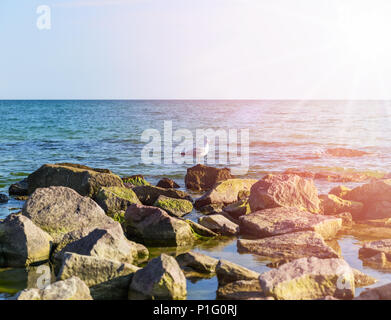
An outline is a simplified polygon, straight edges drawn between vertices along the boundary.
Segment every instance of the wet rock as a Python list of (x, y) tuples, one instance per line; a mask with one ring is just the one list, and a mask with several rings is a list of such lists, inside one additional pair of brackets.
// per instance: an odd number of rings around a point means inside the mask
[(218, 204), (212, 204), (204, 206), (198, 209), (201, 213), (206, 215), (215, 214), (221, 213), (223, 210), (224, 204), (220, 203)]
[(198, 220), (199, 224), (219, 234), (228, 236), (237, 235), (239, 232), (239, 226), (236, 224), (232, 222), (222, 215), (218, 214), (214, 215), (212, 215), (200, 217)]
[(260, 275), (259, 273), (233, 263), (226, 260), (220, 260), (216, 266), (216, 273), (218, 280), (219, 286), (223, 286), (229, 283), (234, 282), (241, 280), (257, 280)]
[(221, 169), (207, 166), (200, 164), (195, 166), (187, 169), (187, 173), (185, 177), (185, 182), (186, 188), (191, 190), (198, 191), (203, 191), (211, 189), (216, 183), (222, 181), (233, 178), (230, 169), (226, 168)]
[(391, 300), (391, 283), (385, 285), (374, 288), (367, 289), (364, 291), (357, 297), (353, 300)]
[(331, 247), (327, 245), (321, 236), (312, 231), (305, 231), (264, 238), (265, 239), (253, 240), (239, 239), (237, 243), (238, 251), (241, 253), (250, 253), (259, 255), (267, 259), (277, 259), (279, 260), (284, 259), (285, 261), (294, 260), (300, 258), (313, 256), (321, 259), (332, 258), (337, 258), (340, 256)]
[(329, 216), (317, 215), (307, 212), (298, 210), (297, 208), (280, 208), (267, 209), (255, 212), (239, 218), (240, 224), (240, 230), (242, 234), (246, 234), (261, 238), (302, 231), (313, 231), (319, 234), (325, 239), (332, 239), (342, 227), (342, 219)]
[(359, 202), (344, 200), (334, 195), (330, 194), (324, 195), (319, 196), (321, 203), (321, 209), (323, 214), (328, 215), (336, 215), (340, 213), (347, 212), (351, 213), (352, 217), (359, 217), (363, 209), (363, 204)]
[(129, 294), (129, 298), (132, 298), (134, 291), (143, 295), (147, 298), (159, 299), (180, 300), (186, 299), (187, 294), (186, 285), (186, 279), (176, 260), (172, 257), (162, 253), (158, 258), (152, 259), (146, 266), (135, 273), (131, 282)]
[(126, 230), (128, 237), (141, 240), (144, 243), (148, 245), (165, 247), (176, 246), (182, 246), (191, 245), (195, 240), (192, 229), (187, 222), (170, 216), (170, 215), (160, 208), (134, 204), (131, 204), (128, 208), (125, 214), (125, 220)]
[(81, 280), (77, 277), (73, 277), (66, 280), (53, 283), (43, 289), (27, 289), (22, 291), (16, 296), (16, 300), (92, 300), (88, 286)]
[(391, 269), (391, 239), (383, 239), (385, 240), (380, 240), (368, 242), (364, 243), (363, 247), (359, 251), (359, 257), (364, 263), (364, 265), (369, 266), (375, 269), (381, 269), (387, 270)]
[(179, 190), (173, 189), (167, 189), (153, 186), (149, 185), (143, 186), (137, 186), (132, 189), (136, 194), (142, 204), (152, 206), (160, 196), (165, 196), (170, 198), (187, 200), (192, 202), (191, 196), (185, 192)]
[(216, 266), (218, 262), (218, 260), (203, 254), (195, 252), (186, 252), (188, 253), (181, 254), (176, 257), (176, 259), (179, 264), (181, 268), (190, 268), (198, 272), (203, 273), (215, 273)]
[(309, 258), (303, 258), (284, 264), (277, 269), (271, 270), (260, 275), (259, 279), (262, 289), (267, 296), (271, 296), (279, 300), (296, 300), (319, 299), (328, 296), (343, 299), (353, 299), (355, 290), (354, 275), (352, 270), (348, 264), (342, 259), (320, 259), (313, 257)]
[(269, 208), (280, 207), (296, 207), (296, 208), (314, 213), (320, 213), (320, 201), (318, 197), (318, 192), (314, 184), (313, 180), (305, 179), (295, 175), (275, 175), (269, 174), (252, 186), (249, 201), (252, 212)]
[(117, 223), (116, 227), (98, 228), (93, 230), (85, 236), (64, 246), (60, 242), (61, 251), (57, 251), (55, 255), (56, 260), (62, 260), (66, 253), (76, 253), (80, 255), (84, 255), (97, 257), (130, 264), (137, 263), (139, 252), (139, 248), (134, 242), (127, 240), (123, 233), (121, 226)]
[(358, 150), (343, 148), (330, 148), (332, 149), (327, 149), (326, 152), (329, 155), (336, 157), (359, 157), (364, 156), (370, 154), (367, 152)]
[(28, 194), (28, 185), (27, 178), (24, 179), (16, 183), (11, 185), (9, 188), (9, 195), (12, 196), (27, 196)]
[(128, 184), (134, 186), (147, 186), (152, 185), (147, 181), (145, 180), (144, 176), (140, 175), (132, 175), (134, 176), (124, 177), (123, 176), (122, 180), (124, 184)]
[(343, 198), (347, 200), (360, 202), (364, 204), (364, 208), (359, 216), (353, 217), (357, 220), (374, 219), (391, 218), (391, 179), (387, 180), (380, 180), (365, 184), (354, 189), (347, 193)]
[(234, 218), (237, 219), (241, 216), (251, 213), (251, 210), (249, 204), (248, 199), (244, 199), (229, 205), (223, 208), (223, 211), (227, 213)]
[(129, 205), (134, 203), (141, 204), (136, 194), (131, 189), (120, 187), (103, 187), (99, 189), (99, 190), (95, 198), (95, 200), (103, 209), (106, 213), (112, 213), (120, 211), (125, 211)]
[(335, 187), (330, 190), (329, 194), (334, 195), (340, 198), (344, 198), (345, 197), (347, 193), (351, 191), (351, 189), (345, 186), (341, 185), (336, 187)]
[(171, 198), (161, 195), (160, 195), (153, 205), (160, 208), (164, 210), (169, 214), (176, 217), (181, 217), (189, 213), (193, 210), (193, 205), (189, 200)]
[(180, 187), (176, 182), (171, 179), (167, 178), (163, 178), (157, 183), (157, 187), (166, 188), (180, 188)]
[(369, 286), (377, 282), (377, 279), (374, 278), (368, 275), (367, 275), (356, 269), (352, 268), (353, 274), (354, 272), (355, 287), (358, 288)]
[(233, 203), (239, 200), (239, 195), (242, 195), (244, 191), (249, 191), (254, 184), (258, 181), (254, 179), (229, 179), (218, 183), (201, 197), (195, 201), (195, 208), (201, 208), (208, 205), (215, 204), (221, 204), (225, 205)]
[(265, 300), (266, 298), (263, 292), (258, 280), (240, 280), (238, 281), (232, 282), (218, 288), (217, 292), (217, 296), (219, 299), (236, 300)]
[(24, 205), (22, 212), (23, 215), (31, 219), (33, 223), (48, 233), (54, 238), (55, 242), (59, 242), (64, 235), (70, 232), (87, 227), (98, 227), (104, 225), (108, 225), (116, 223), (111, 218), (107, 216), (101, 207), (94, 201), (87, 197), (83, 197), (72, 189), (63, 187), (38, 188), (29, 198)]
[(218, 234), (207, 228), (193, 221), (189, 220), (185, 220), (190, 226), (195, 233), (200, 236), (205, 237), (211, 237), (211, 238), (219, 236), (218, 235)]
[(131, 264), (125, 263), (94, 256), (89, 256), (72, 253), (65, 253), (61, 267), (57, 277), (58, 280), (65, 280), (74, 276), (80, 278), (90, 289), (91, 294), (94, 299), (127, 299), (129, 285), (134, 274), (139, 268)]
[(23, 267), (32, 264), (47, 261), (49, 258), (53, 240), (48, 234), (36, 226), (31, 220), (26, 217), (21, 215), (11, 214), (2, 222), (0, 222), (0, 266), (5, 267)]
[(83, 196), (94, 197), (100, 188), (101, 187), (124, 187), (121, 178), (106, 169), (96, 169), (81, 165), (73, 164), (46, 164), (28, 176), (28, 193), (31, 194), (38, 188), (46, 188), (54, 186), (61, 186), (71, 188)]
[(9, 198), (4, 194), (0, 194), (0, 204), (3, 203), (7, 203), (9, 200)]
[(334, 216), (334, 217), (343, 219), (342, 220), (342, 225), (345, 227), (349, 228), (353, 226), (354, 225), (353, 218), (351, 214), (352, 213), (346, 212), (342, 212), (342, 213), (335, 215)]

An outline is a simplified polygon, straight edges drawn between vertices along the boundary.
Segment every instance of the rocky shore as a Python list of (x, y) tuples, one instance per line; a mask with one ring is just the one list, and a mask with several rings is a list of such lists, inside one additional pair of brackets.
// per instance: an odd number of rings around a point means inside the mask
[[(269, 174), (259, 179), (243, 179), (233, 176), (228, 168), (221, 169), (198, 165), (187, 170), (185, 181), (188, 192), (180, 190), (178, 183), (166, 177), (153, 186), (141, 175), (121, 178), (108, 170), (67, 163), (44, 165), (25, 179), (9, 187), (9, 196), (25, 200), (22, 211), (11, 214), (0, 222), (0, 268), (33, 268), (48, 263), (54, 276), (49, 286), (39, 287), (37, 281), (30, 281), (28, 287), (14, 296), (18, 300), (124, 299), (187, 299), (187, 279), (217, 277), (218, 283), (216, 294), (219, 299), (285, 300), (300, 299), (391, 299), (389, 285), (368, 289), (357, 296), (354, 289), (375, 284), (375, 279), (351, 267), (333, 244), (340, 235), (351, 234), (363, 240), (359, 256), (365, 265), (377, 270), (391, 271), (391, 181), (385, 177), (371, 178), (352, 190), (342, 185), (325, 194), (319, 195), (311, 176), (297, 169), (278, 174)], [(272, 270), (259, 273), (232, 262), (191, 251), (197, 245), (211, 241), (223, 241), (225, 237), (236, 237), (238, 252), (251, 253), (268, 262)], [(177, 247), (178, 255), (163, 254), (151, 258), (151, 249)], [(185, 218), (194, 209), (203, 214), (196, 222)], [(202, 196), (193, 200), (190, 191), (204, 192)], [(0, 201), (8, 201), (8, 196), (0, 195)]]

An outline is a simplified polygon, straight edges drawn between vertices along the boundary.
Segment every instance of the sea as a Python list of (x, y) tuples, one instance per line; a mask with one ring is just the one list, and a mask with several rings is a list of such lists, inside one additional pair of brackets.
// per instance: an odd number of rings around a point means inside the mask
[[(185, 191), (184, 179), (187, 169), (201, 160), (195, 159), (194, 164), (165, 161), (164, 144), (170, 140), (174, 148), (181, 143), (165, 132), (165, 124), (171, 124), (173, 135), (186, 131), (194, 136), (194, 146), (198, 130), (211, 130), (229, 133), (233, 129), (239, 133), (247, 131), (249, 140), (245, 142), (241, 141), (238, 134), (238, 146), (248, 147), (248, 167), (239, 177), (261, 179), (266, 173), (281, 172), (287, 169), (324, 171), (391, 172), (391, 101), (364, 101), (224, 100), (16, 100), (0, 100), (0, 193), (8, 194), (10, 184), (20, 181), (45, 163), (69, 162), (82, 164), (97, 168), (106, 168), (121, 176), (141, 174), (153, 184), (163, 177), (174, 179)], [(236, 237), (219, 241), (198, 246), (192, 250), (208, 254), (216, 258), (229, 260), (259, 272), (268, 271), (267, 263), (254, 255), (237, 253)], [(391, 274), (377, 271), (363, 266), (357, 255), (362, 242), (350, 236), (343, 236), (338, 241), (343, 256), (350, 265), (378, 279), (376, 286), (391, 282)], [(0, 269), (0, 299), (12, 299), (15, 293), (26, 287), (33, 277), (34, 270), (14, 269)], [(193, 280), (187, 283), (188, 299), (216, 299), (217, 278)], [(143, 151), (154, 138), (146, 139), (151, 132), (160, 137), (161, 161), (147, 162), (143, 157)], [(11, 198), (8, 203), (0, 204), (0, 219), (21, 210), (23, 202)], [(328, 154), (327, 149), (344, 148), (365, 151), (365, 155), (358, 157), (338, 157)], [(326, 193), (333, 187), (342, 183), (315, 180), (319, 193)], [(216, 156), (214, 167), (230, 167), (230, 162), (220, 161)], [(162, 252), (178, 253), (165, 249), (153, 249), (152, 257)], [(188, 216), (195, 221), (201, 214), (195, 210)], [(347, 186), (353, 187), (361, 183), (347, 183)], [(191, 193), (194, 199), (202, 194)], [(202, 160), (208, 164), (209, 155)], [(364, 289), (357, 289), (357, 295)], [(228, 145), (236, 142), (228, 140)]]

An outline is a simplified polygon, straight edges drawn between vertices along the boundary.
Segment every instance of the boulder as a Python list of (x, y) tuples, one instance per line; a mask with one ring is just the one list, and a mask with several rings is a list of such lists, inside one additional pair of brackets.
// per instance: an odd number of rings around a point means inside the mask
[(123, 187), (101, 187), (95, 197), (95, 201), (101, 206), (106, 213), (114, 213), (120, 211), (125, 211), (129, 205), (134, 203), (141, 204), (136, 194), (130, 189)]
[(375, 269), (380, 269), (389, 270), (391, 267), (391, 239), (385, 239), (381, 240), (373, 241), (364, 243), (363, 247), (359, 251), (359, 257), (364, 263), (364, 265), (369, 266)]
[(9, 200), (8, 196), (4, 194), (1, 194), (0, 192), (0, 204), (3, 203), (7, 203)]
[(134, 176), (124, 177), (122, 179), (123, 183), (129, 185), (135, 186), (139, 186), (150, 185), (150, 183), (149, 182), (145, 180), (144, 176), (140, 175), (132, 175)]
[(72, 189), (65, 187), (38, 188), (29, 198), (24, 205), (22, 212), (23, 215), (31, 219), (33, 223), (51, 235), (57, 243), (63, 236), (70, 232), (87, 227), (98, 227), (104, 225), (108, 225), (116, 223), (109, 217), (108, 217), (100, 206), (90, 198), (82, 196)]
[(26, 217), (21, 215), (11, 214), (2, 222), (0, 222), (0, 267), (24, 267), (31, 264), (43, 262), (48, 260), (50, 255), (53, 240), (51, 236), (36, 226), (31, 220)]
[(370, 154), (367, 152), (358, 150), (343, 148), (330, 148), (332, 149), (327, 149), (326, 152), (329, 155), (336, 157), (359, 157), (364, 156)]
[(230, 300), (265, 300), (266, 298), (263, 292), (258, 280), (240, 280), (233, 282), (229, 283), (223, 286), (218, 287), (217, 294), (218, 299)]
[(343, 219), (342, 220), (342, 225), (349, 228), (353, 226), (354, 225), (353, 218), (351, 214), (352, 213), (347, 212), (343, 212), (336, 215), (334, 215), (334, 217)]
[(279, 208), (261, 210), (239, 218), (240, 224), (240, 230), (242, 234), (247, 234), (259, 238), (269, 237), (289, 233), (304, 231), (313, 231), (319, 234), (325, 239), (332, 239), (342, 227), (342, 219), (329, 216), (317, 215), (294, 208)]
[(305, 257), (309, 257), (313, 256), (321, 259), (334, 258), (338, 258), (339, 256), (337, 252), (325, 243), (322, 237), (313, 231), (304, 231), (300, 232), (292, 233), (255, 240), (239, 239), (237, 243), (238, 251), (241, 253), (250, 253), (259, 255), (266, 259), (275, 259), (289, 261)]
[(201, 225), (211, 230), (216, 233), (227, 236), (237, 235), (239, 232), (239, 226), (220, 214), (216, 214), (214, 215), (204, 216), (199, 218), (198, 221)]
[(193, 244), (195, 239), (191, 226), (185, 221), (172, 217), (163, 210), (159, 208), (135, 204), (131, 204), (128, 208), (125, 214), (125, 226), (128, 237), (140, 240), (147, 245), (164, 247), (177, 246), (184, 246)]
[(25, 179), (13, 184), (9, 187), (9, 195), (12, 196), (27, 196), (28, 194), (28, 185), (27, 178), (25, 178)]
[(157, 183), (157, 187), (166, 188), (180, 188), (180, 187), (174, 180), (167, 178), (163, 178)]
[(129, 297), (131, 298), (134, 292), (141, 294), (147, 298), (157, 299), (182, 300), (186, 299), (187, 294), (186, 285), (186, 279), (176, 260), (172, 257), (162, 253), (160, 256), (151, 260), (144, 268), (137, 271), (134, 275), (130, 286)]
[(326, 215), (336, 215), (345, 212), (351, 213), (352, 217), (359, 217), (363, 209), (363, 204), (359, 202), (344, 200), (332, 194), (326, 195), (320, 195), (321, 205), (320, 203), (322, 213)]
[(143, 186), (138, 186), (132, 189), (136, 194), (142, 204), (152, 206), (158, 198), (162, 195), (171, 198), (188, 200), (192, 202), (192, 199), (190, 195), (183, 191), (178, 190), (174, 189), (167, 189), (153, 186), (149, 185)]
[(190, 226), (195, 234), (202, 237), (217, 237), (218, 235), (218, 234), (207, 228), (193, 221), (186, 219), (188, 220), (185, 220)]
[(208, 256), (197, 252), (187, 252), (177, 256), (176, 259), (179, 264), (181, 268), (189, 268), (201, 273), (215, 273), (216, 266), (218, 262), (218, 260), (214, 258)]
[(248, 199), (243, 199), (224, 207), (223, 210), (223, 211), (227, 213), (232, 217), (236, 219), (237, 219), (241, 216), (251, 213), (251, 210), (249, 204)]
[(259, 279), (262, 289), (267, 296), (271, 296), (279, 300), (307, 300), (320, 299), (329, 296), (342, 299), (353, 299), (355, 291), (354, 273), (348, 264), (342, 259), (320, 259), (312, 257), (310, 258), (303, 258), (284, 264), (277, 269), (271, 270), (260, 275)]
[(130, 264), (137, 263), (138, 259), (139, 247), (133, 242), (126, 239), (121, 227), (118, 222), (114, 227), (98, 228), (93, 230), (85, 236), (80, 238), (65, 245), (63, 244), (69, 240), (68, 236), (61, 242), (55, 255), (56, 260), (61, 261), (67, 252), (83, 255), (92, 256)]
[(72, 253), (65, 253), (63, 261), (57, 277), (58, 280), (65, 280), (75, 276), (81, 279), (90, 289), (91, 294), (93, 298), (98, 300), (103, 299), (127, 299), (129, 285), (134, 274), (139, 268), (131, 264), (115, 261), (94, 256), (89, 256)]
[(204, 206), (200, 208), (196, 208), (203, 214), (206, 215), (222, 213), (223, 211), (224, 204), (222, 203), (218, 203), (220, 204), (212, 204)]
[(220, 260), (216, 266), (216, 273), (218, 281), (219, 286), (223, 286), (229, 283), (234, 282), (241, 280), (257, 280), (260, 275), (259, 273), (233, 263), (226, 260)]
[(385, 285), (374, 288), (367, 289), (365, 290), (357, 297), (353, 300), (391, 300), (391, 283)]
[(43, 289), (26, 289), (22, 291), (16, 296), (16, 300), (92, 300), (89, 288), (83, 281), (76, 277), (73, 277), (63, 281), (58, 281), (49, 285)]
[(363, 273), (359, 270), (352, 268), (353, 274), (354, 272), (355, 287), (358, 288), (364, 287), (372, 285), (377, 282), (377, 279), (374, 278), (368, 275)]
[(163, 195), (160, 195), (153, 205), (153, 206), (158, 207), (164, 210), (169, 214), (176, 217), (181, 217), (189, 213), (193, 210), (193, 205), (189, 200), (170, 198)]
[(347, 193), (351, 191), (351, 189), (345, 186), (341, 185), (333, 188), (329, 191), (329, 194), (334, 195), (340, 198), (344, 198), (345, 197)]
[(369, 183), (355, 188), (346, 194), (343, 199), (347, 200), (354, 201), (363, 203), (364, 207), (359, 216), (353, 217), (357, 220), (391, 218), (391, 178), (386, 180), (380, 180)]
[(295, 207), (301, 210), (316, 213), (320, 213), (320, 201), (318, 197), (318, 192), (312, 179), (305, 179), (296, 175), (275, 175), (269, 174), (252, 186), (250, 193), (249, 203), (252, 212), (269, 208), (282, 207)]
[(199, 164), (195, 166), (187, 169), (187, 173), (185, 177), (185, 182), (186, 188), (191, 190), (198, 191), (203, 191), (211, 189), (216, 183), (222, 181), (233, 178), (230, 169), (226, 168), (221, 169), (203, 165)]
[(211, 189), (202, 196), (195, 201), (195, 208), (201, 208), (213, 204), (221, 204), (225, 205), (233, 203), (238, 201), (243, 192), (249, 191), (254, 184), (258, 181), (254, 179), (229, 179), (218, 183)]
[(61, 186), (71, 188), (83, 196), (94, 197), (100, 188), (101, 187), (122, 187), (124, 186), (120, 177), (114, 174), (110, 170), (104, 169), (96, 169), (81, 165), (73, 164), (46, 164), (33, 173), (28, 176), (28, 193), (31, 194), (38, 188), (45, 188), (53, 186)]

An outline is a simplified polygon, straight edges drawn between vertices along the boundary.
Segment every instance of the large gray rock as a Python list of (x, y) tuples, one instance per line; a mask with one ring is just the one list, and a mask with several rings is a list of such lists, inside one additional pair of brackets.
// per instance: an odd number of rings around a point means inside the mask
[(160, 299), (181, 300), (186, 299), (187, 294), (186, 285), (186, 279), (176, 260), (172, 257), (162, 253), (160, 256), (150, 261), (146, 266), (135, 273), (131, 282), (129, 296), (130, 299), (135, 292), (141, 294), (147, 298)]
[(263, 292), (258, 279), (256, 280), (240, 280), (226, 284), (226, 285), (218, 287), (217, 294), (218, 299), (230, 300), (265, 300), (267, 299)]
[(239, 232), (239, 226), (220, 214), (213, 214), (215, 215), (204, 216), (199, 218), (198, 220), (199, 224), (219, 234), (228, 236), (237, 235)]
[(73, 277), (66, 280), (53, 283), (43, 289), (27, 289), (20, 292), (16, 297), (17, 300), (92, 300), (88, 286), (81, 280), (77, 277)]
[(283, 208), (279, 207), (279, 208), (261, 210), (239, 218), (240, 224), (240, 229), (241, 233), (251, 235), (260, 238), (302, 231), (313, 231), (319, 234), (325, 239), (332, 239), (342, 227), (342, 219), (331, 216), (327, 216), (312, 214), (308, 212), (302, 211), (296, 208)]
[(195, 237), (191, 228), (186, 221), (172, 217), (163, 210), (159, 208), (148, 206), (134, 204), (129, 206), (125, 214), (125, 224), (128, 237), (140, 240), (147, 245), (167, 247), (172, 246), (184, 246), (193, 244)]
[(288, 175), (284, 174), (276, 175), (269, 174), (252, 186), (249, 199), (249, 202), (252, 212), (269, 208), (280, 207), (295, 207), (300, 210), (308, 211), (314, 213), (320, 213), (320, 201), (318, 197), (318, 192), (312, 179), (305, 179), (296, 175)]
[(127, 240), (119, 223), (117, 223), (113, 226), (104, 228), (96, 228), (83, 237), (65, 244), (70, 240), (72, 240), (72, 235), (68, 235), (59, 245), (56, 252), (55, 257), (57, 261), (62, 259), (65, 253), (69, 252), (84, 255), (97, 257), (130, 264), (137, 263), (139, 254), (139, 248), (136, 243)]
[(195, 207), (200, 208), (204, 207), (208, 205), (219, 204), (227, 205), (239, 201), (237, 200), (242, 200), (241, 197), (242, 194), (249, 194), (251, 187), (258, 181), (254, 179), (230, 179), (218, 183), (210, 190), (201, 197), (195, 201)]
[(141, 186), (137, 186), (132, 189), (140, 200), (142, 204), (152, 206), (159, 197), (159, 196), (163, 196), (176, 199), (182, 199), (187, 200), (192, 202), (191, 196), (187, 193), (183, 191), (172, 189), (162, 188), (150, 185), (143, 185)]
[(11, 214), (2, 222), (0, 222), (0, 267), (23, 267), (35, 263), (46, 261), (49, 259), (51, 249), (53, 240), (51, 236), (36, 226), (31, 220), (26, 217), (21, 215)]
[(95, 201), (101, 206), (106, 213), (116, 213), (120, 211), (125, 211), (129, 205), (134, 203), (141, 204), (141, 203), (132, 189), (127, 188), (123, 187), (101, 187), (95, 197)]
[(31, 194), (38, 188), (45, 188), (53, 186), (61, 186), (73, 189), (83, 196), (94, 197), (100, 188), (101, 187), (124, 187), (123, 183), (120, 177), (114, 174), (110, 170), (104, 169), (97, 169), (77, 164), (61, 163), (59, 164), (46, 164), (33, 173), (29, 175), (27, 179), (28, 183), (28, 193)]
[(182, 268), (190, 268), (198, 272), (203, 273), (215, 273), (216, 266), (218, 262), (218, 260), (214, 258), (208, 256), (197, 252), (186, 252), (188, 253), (181, 254), (176, 257), (177, 261)]
[(65, 280), (74, 276), (80, 278), (90, 289), (91, 294), (94, 299), (127, 299), (128, 291), (129, 286), (134, 273), (140, 269), (132, 264), (124, 263), (94, 256), (88, 256), (71, 253), (65, 253), (63, 261), (57, 277), (58, 280)]
[(352, 299), (354, 296), (355, 288), (354, 273), (348, 264), (342, 259), (320, 259), (313, 257), (309, 258), (303, 258), (284, 264), (277, 269), (271, 270), (262, 274), (259, 278), (262, 289), (267, 296), (271, 296), (280, 300), (293, 300), (320, 299), (329, 296), (344, 299)]
[(312, 256), (323, 259), (330, 258), (337, 258), (340, 256), (331, 247), (327, 245), (321, 236), (312, 231), (302, 231), (304, 232), (299, 232), (270, 237), (262, 239), (254, 240), (239, 239), (237, 243), (238, 251), (241, 253), (250, 253), (259, 255), (265, 259), (280, 260), (293, 260), (305, 257), (310, 257)]
[(192, 190), (197, 191), (208, 190), (212, 188), (218, 182), (233, 178), (230, 169), (226, 168), (221, 169), (203, 165), (199, 164), (195, 166), (187, 169), (187, 173), (185, 177), (185, 182), (186, 188)]
[(260, 275), (259, 273), (238, 265), (229, 261), (221, 259), (216, 266), (216, 273), (218, 280), (219, 286), (223, 286), (229, 283), (241, 280), (257, 280)]
[(51, 235), (57, 243), (66, 234), (73, 231), (87, 227), (98, 227), (102, 225), (107, 225), (116, 223), (109, 217), (108, 217), (100, 206), (90, 198), (80, 196), (77, 192), (72, 189), (64, 187), (52, 187), (48, 188), (37, 189), (29, 198), (24, 205), (22, 212), (23, 215), (29, 218), (39, 227)]

